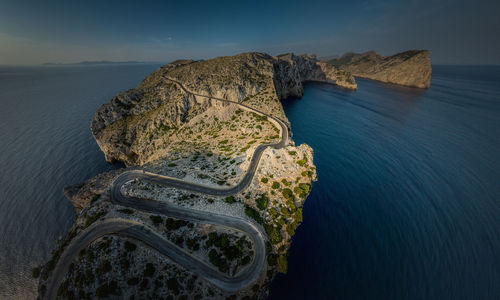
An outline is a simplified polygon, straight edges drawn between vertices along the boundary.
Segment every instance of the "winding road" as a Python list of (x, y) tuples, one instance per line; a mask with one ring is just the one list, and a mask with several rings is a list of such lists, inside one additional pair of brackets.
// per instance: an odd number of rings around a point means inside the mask
[(265, 263), (266, 256), (265, 243), (266, 237), (260, 225), (243, 218), (180, 207), (166, 202), (149, 199), (132, 197), (121, 193), (121, 189), (124, 184), (135, 179), (139, 179), (164, 186), (212, 196), (227, 196), (234, 195), (246, 189), (252, 180), (263, 152), (268, 147), (279, 149), (288, 145), (289, 131), (284, 121), (238, 102), (195, 93), (188, 90), (179, 82), (173, 79), (164, 77), (178, 85), (183, 91), (194, 96), (203, 97), (237, 105), (243, 108), (267, 117), (281, 127), (281, 138), (279, 142), (272, 144), (261, 144), (256, 147), (249, 166), (241, 181), (237, 185), (227, 188), (216, 188), (185, 181), (175, 178), (142, 171), (128, 171), (123, 173), (114, 180), (111, 192), (111, 203), (147, 212), (161, 214), (166, 216), (191, 221), (219, 225), (245, 232), (253, 241), (255, 255), (249, 266), (232, 277), (222, 273), (212, 266), (197, 258), (159, 234), (152, 228), (144, 224), (132, 220), (117, 218), (111, 218), (96, 222), (72, 239), (61, 255), (47, 283), (46, 299), (56, 299), (58, 288), (68, 270), (71, 263), (81, 250), (97, 239), (105, 235), (115, 234), (136, 239), (148, 245), (186, 269), (196, 273), (219, 288), (229, 292), (234, 292), (249, 286), (259, 278)]

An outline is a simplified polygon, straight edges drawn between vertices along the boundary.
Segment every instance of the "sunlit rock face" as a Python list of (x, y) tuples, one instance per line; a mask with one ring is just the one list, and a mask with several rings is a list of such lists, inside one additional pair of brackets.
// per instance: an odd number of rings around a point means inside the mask
[(382, 56), (373, 51), (366, 52), (361, 54), (353, 53), (347, 53), (340, 58), (329, 60), (328, 63), (343, 70), (346, 70), (356, 77), (371, 79), (383, 82), (396, 84), (420, 88), (426, 88), (430, 87), (430, 83), (432, 70), (430, 59), (430, 52), (427, 50), (411, 50), (404, 52), (389, 56)]

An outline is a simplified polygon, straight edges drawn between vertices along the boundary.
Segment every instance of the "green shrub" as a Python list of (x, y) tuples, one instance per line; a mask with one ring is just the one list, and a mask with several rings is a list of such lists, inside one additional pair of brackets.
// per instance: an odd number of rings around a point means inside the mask
[(194, 238), (186, 240), (186, 244), (188, 248), (194, 251), (195, 251), (199, 250), (200, 244), (198, 243), (196, 238)]
[(268, 178), (264, 177), (261, 179), (262, 184), (263, 183), (267, 183), (268, 182)]
[(123, 209), (119, 210), (119, 212), (130, 215), (133, 214), (133, 210), (126, 208), (128, 209)]
[(294, 188), (294, 192), (301, 198), (306, 198), (310, 191), (312, 185), (304, 183), (300, 183), (299, 186)]
[(112, 281), (112, 282), (104, 284), (100, 286), (96, 289), (96, 296), (99, 298), (105, 298), (109, 296), (110, 294), (117, 295), (118, 293), (117, 289), (118, 287), (117, 283), (116, 281)]
[(274, 219), (276, 219), (278, 215), (278, 213), (276, 209), (277, 208), (271, 207), (268, 211), (269, 215)]
[(178, 295), (179, 293), (179, 284), (176, 278), (174, 277), (171, 278), (167, 280), (167, 285), (168, 289), (172, 291), (175, 295)]
[(303, 177), (307, 177), (311, 178), (313, 174), (313, 172), (311, 171), (302, 171), (301, 174)]
[(307, 159), (305, 155), (304, 154), (303, 159), (297, 161), (297, 164), (299, 164), (299, 166), (304, 167), (307, 162)]
[(280, 188), (280, 184), (276, 181), (274, 181), (272, 185), (273, 190), (274, 189), (276, 189)]
[(103, 263), (102, 261), (98, 267), (97, 272), (98, 275), (102, 275), (112, 270), (112, 267), (109, 261), (110, 260), (104, 260)]
[(38, 267), (36, 267), (32, 269), (32, 277), (34, 278), (38, 278), (40, 275), (40, 268)]
[(289, 151), (288, 153), (291, 155), (296, 155), (296, 151)]
[(290, 184), (286, 179), (282, 179), (281, 183), (282, 182), (285, 186), (290, 186)]
[(258, 211), (247, 205), (245, 207), (245, 214), (256, 221), (257, 223), (262, 224), (263, 224), (263, 220)]
[(222, 272), (227, 272), (228, 268), (228, 265), (226, 260), (214, 249), (211, 249), (209, 253), (209, 261), (215, 266)]
[(288, 234), (291, 236), (293, 236), (295, 232), (295, 231), (298, 226), (297, 222), (293, 221), (295, 222), (293, 222), (289, 224), (288, 225), (286, 229)]
[(176, 220), (171, 218), (167, 218), (165, 224), (168, 230), (176, 230), (184, 226), (188, 225), (188, 221), (182, 220)]
[(282, 191), (282, 195), (283, 195), (285, 199), (293, 199), (293, 194), (292, 190), (288, 188), (284, 188)]
[(147, 277), (151, 277), (153, 276), (155, 272), (155, 268), (153, 264), (151, 263), (147, 263), (145, 268), (143, 272), (144, 276)]
[(250, 256), (246, 255), (248, 256), (243, 257), (241, 261), (241, 265), (248, 265), (246, 264), (250, 263), (251, 259)]
[(235, 201), (236, 203), (235, 197), (233, 196), (229, 196), (225, 198), (224, 201), (230, 204), (234, 203)]
[(287, 207), (289, 208), (291, 212), (295, 212), (296, 211), (296, 207), (294, 201), (294, 199), (292, 198), (288, 199), (287, 198), (286, 203)]
[(312, 186), (311, 185), (311, 184), (304, 183), (300, 183), (299, 186), (301, 189), (305, 191), (305, 193), (309, 194), (307, 193), (309, 193)]
[(136, 244), (128, 241), (125, 241), (124, 246), (124, 248), (126, 252), (130, 252), (135, 251), (137, 247)]
[(267, 261), (269, 266), (273, 266), (276, 265), (277, 261), (277, 259), (278, 255), (272, 253), (267, 256)]
[(285, 256), (284, 255), (280, 255), (277, 259), (277, 270), (281, 273), (286, 274), (287, 272), (287, 260)]
[(170, 163), (169, 162), (168, 167), (175, 167), (178, 165), (174, 163)]
[(266, 224), (264, 224), (264, 227), (272, 244), (276, 244), (280, 242), (281, 242), (282, 238), (280, 232), (277, 228), (272, 225)]
[(154, 215), (150, 216), (150, 218), (154, 225), (156, 226), (162, 223), (163, 223), (163, 218), (161, 216), (157, 215)]
[(135, 277), (131, 278), (127, 280), (127, 284), (130, 285), (134, 286), (138, 284), (139, 282), (139, 278)]
[(295, 221), (295, 222), (299, 223), (303, 221), (303, 219), (302, 208), (297, 208), (293, 215), (293, 217)]
[(100, 196), (100, 194), (95, 194), (90, 201), (91, 204), (98, 200), (98, 199)]
[(266, 209), (268, 205), (269, 199), (266, 194), (260, 194), (262, 195), (258, 198), (256, 200), (257, 207), (261, 210), (262, 210)]
[(100, 211), (102, 212), (99, 212), (90, 217), (87, 218), (85, 224), (84, 223), (84, 228), (86, 228), (90, 226), (90, 225), (96, 221), (101, 217), (107, 214), (108, 213), (104, 211)]
[(128, 270), (130, 267), (130, 261), (126, 258), (124, 258), (120, 260), (120, 264), (122, 269), (124, 270)]

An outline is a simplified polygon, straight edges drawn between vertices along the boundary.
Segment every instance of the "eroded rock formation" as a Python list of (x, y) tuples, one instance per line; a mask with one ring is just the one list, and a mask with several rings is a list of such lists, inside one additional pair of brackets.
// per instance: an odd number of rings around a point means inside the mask
[(390, 56), (382, 56), (373, 51), (369, 51), (361, 54), (349, 52), (339, 58), (328, 60), (328, 64), (351, 73), (356, 77), (371, 79), (383, 82), (421, 88), (430, 88), (430, 83), (432, 70), (430, 59), (430, 52), (427, 50), (410, 50)]

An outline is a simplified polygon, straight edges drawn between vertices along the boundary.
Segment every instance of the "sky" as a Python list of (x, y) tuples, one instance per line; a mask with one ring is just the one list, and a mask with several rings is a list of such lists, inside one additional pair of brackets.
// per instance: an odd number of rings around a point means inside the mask
[(315, 0), (299, 1), (187, 1), (134, 1), (94, 0), (80, 1), (0, 0), (0, 65), (26, 65), (50, 62), (67, 63), (91, 60), (168, 62), (180, 58), (203, 59), (252, 51), (264, 52), (274, 55), (290, 52), (316, 54), (321, 57), (342, 54), (349, 51), (360, 52), (375, 50), (384, 56), (411, 49), (427, 49), (431, 51), (431, 61), (435, 64), (500, 64), (500, 0), (480, 0), (474, 1), (452, 0), (319, 1)]

